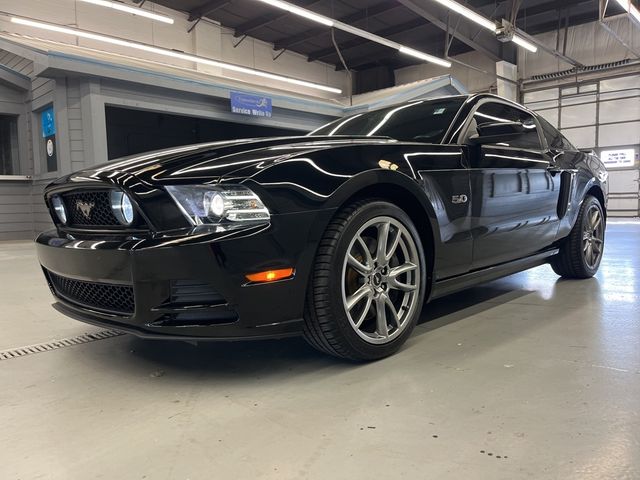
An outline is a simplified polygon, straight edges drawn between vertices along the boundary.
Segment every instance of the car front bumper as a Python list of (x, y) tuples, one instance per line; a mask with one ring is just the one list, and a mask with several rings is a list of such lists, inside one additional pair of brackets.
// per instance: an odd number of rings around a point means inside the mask
[[(89, 323), (118, 329), (149, 338), (215, 339), (228, 340), (283, 337), (301, 334), (307, 281), (322, 231), (332, 214), (330, 210), (272, 216), (271, 223), (260, 226), (245, 226), (232, 230), (189, 231), (176, 234), (152, 235), (145, 238), (103, 236), (79, 237), (54, 230), (41, 233), (36, 240), (38, 257), (56, 302), (55, 308), (70, 317)], [(270, 283), (252, 284), (244, 276), (249, 273), (289, 267), (296, 269), (293, 278)], [(122, 292), (128, 292), (127, 301), (122, 300)]]

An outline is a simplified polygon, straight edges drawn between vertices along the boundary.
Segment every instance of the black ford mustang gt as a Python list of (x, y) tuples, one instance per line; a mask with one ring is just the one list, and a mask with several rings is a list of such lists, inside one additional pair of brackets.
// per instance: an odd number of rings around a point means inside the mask
[(413, 330), (425, 300), (548, 262), (562, 277), (587, 278), (595, 274), (603, 254), (608, 174), (597, 156), (577, 150), (543, 118), (516, 104), (491, 95), (481, 94), (414, 101), (337, 120), (305, 136), (218, 142), (170, 149), (116, 161), (66, 176), (46, 187), (45, 198), (57, 228), (39, 235), (37, 242), (39, 258), (59, 311), (85, 322), (113, 327), (145, 337), (191, 339), (241, 339), (301, 335), (316, 348), (336, 356), (361, 360), (377, 359), (396, 352)]

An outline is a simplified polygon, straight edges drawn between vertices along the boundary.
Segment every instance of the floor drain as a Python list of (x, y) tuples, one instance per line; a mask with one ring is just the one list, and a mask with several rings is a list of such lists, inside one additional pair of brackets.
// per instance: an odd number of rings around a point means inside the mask
[(125, 334), (117, 330), (104, 330), (96, 332), (83, 334), (73, 337), (32, 345), (0, 351), (0, 361), (21, 357), (29, 355), (58, 349), (71, 346), (83, 344), (95, 341), (115, 337)]

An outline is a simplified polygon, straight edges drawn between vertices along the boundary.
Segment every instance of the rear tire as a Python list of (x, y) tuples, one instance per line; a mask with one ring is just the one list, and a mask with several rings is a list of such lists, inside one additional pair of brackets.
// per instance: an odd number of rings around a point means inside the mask
[(304, 337), (314, 348), (337, 357), (359, 361), (370, 361), (386, 357), (396, 352), (409, 337), (418, 320), (424, 300), (426, 280), (424, 253), (420, 237), (411, 219), (403, 210), (385, 201), (369, 199), (354, 203), (338, 212), (327, 228), (319, 245), (309, 286), (305, 308)]
[(553, 269), (557, 274), (565, 278), (583, 279), (592, 277), (598, 270), (604, 249), (605, 218), (601, 204), (594, 196), (587, 195), (581, 205), (577, 219), (573, 228), (560, 247), (560, 251), (550, 262)]

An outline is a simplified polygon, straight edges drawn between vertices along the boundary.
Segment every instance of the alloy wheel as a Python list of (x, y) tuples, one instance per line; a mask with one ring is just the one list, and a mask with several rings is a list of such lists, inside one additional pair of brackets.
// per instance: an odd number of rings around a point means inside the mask
[(604, 240), (604, 224), (602, 214), (599, 208), (595, 205), (591, 205), (586, 213), (583, 230), (583, 257), (588, 267), (594, 269), (597, 267), (602, 256)]
[(350, 325), (361, 338), (371, 344), (385, 344), (399, 336), (410, 323), (418, 304), (421, 276), (418, 252), (414, 239), (405, 226), (394, 217), (380, 216), (370, 220), (361, 227), (349, 244), (343, 264), (342, 279), (342, 291), (343, 305)]

